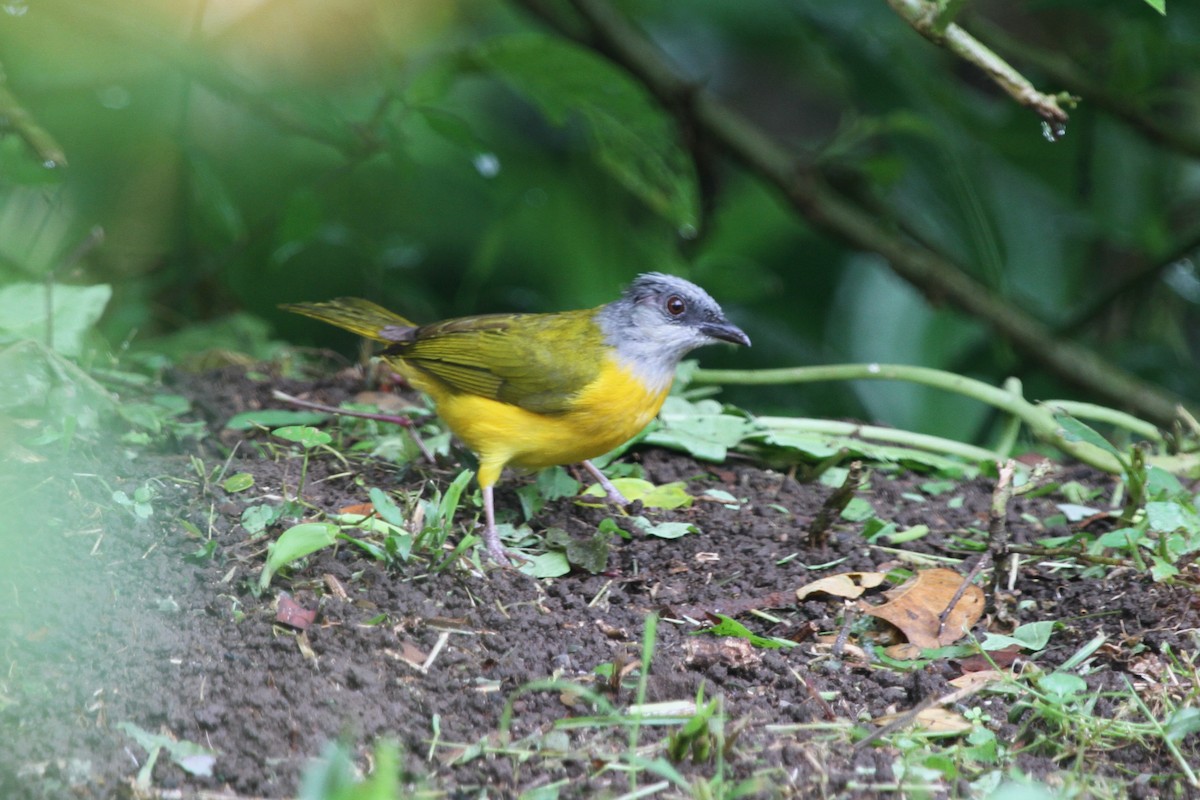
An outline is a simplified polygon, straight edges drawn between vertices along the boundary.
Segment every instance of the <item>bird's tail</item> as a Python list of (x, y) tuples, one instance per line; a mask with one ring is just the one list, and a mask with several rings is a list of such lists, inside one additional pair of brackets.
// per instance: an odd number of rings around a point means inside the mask
[(310, 317), (344, 329), (373, 340), (393, 343), (405, 341), (417, 326), (405, 318), (372, 302), (358, 298), (340, 298), (329, 301), (316, 303), (284, 304), (279, 307), (285, 310)]

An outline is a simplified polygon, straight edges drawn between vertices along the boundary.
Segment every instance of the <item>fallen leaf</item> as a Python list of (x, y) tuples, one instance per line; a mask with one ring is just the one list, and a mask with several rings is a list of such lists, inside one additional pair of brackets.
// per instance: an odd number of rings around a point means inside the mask
[(307, 629), (314, 621), (317, 613), (315, 609), (308, 609), (298, 603), (290, 596), (286, 594), (281, 594), (278, 599), (275, 622), (302, 631)]
[(298, 647), (302, 655), (305, 659), (316, 663), (317, 657), (307, 637), (306, 631), (301, 631), (296, 637)]
[[(920, 710), (912, 720), (912, 724), (931, 733), (966, 733), (975, 727), (960, 714), (937, 706)], [(876, 724), (885, 725), (905, 717), (906, 712), (884, 715), (873, 720)]]
[(692, 638), (685, 640), (685, 663), (695, 668), (705, 668), (718, 664), (735, 668), (749, 668), (757, 665), (762, 659), (761, 653), (747, 639), (732, 637), (723, 637), (714, 639), (702, 639)]
[(628, 632), (624, 629), (610, 624), (602, 620), (596, 620), (596, 625), (600, 632), (609, 639), (620, 640), (629, 639)]
[(408, 641), (401, 641), (401, 648), (399, 652), (389, 649), (385, 651), (389, 656), (404, 662), (417, 669), (423, 669), (425, 663), (428, 658), (428, 654)]
[(352, 516), (361, 516), (366, 518), (378, 516), (372, 503), (359, 503), (342, 507), (338, 510), (337, 514)]
[(1002, 671), (990, 669), (968, 672), (947, 682), (951, 685), (960, 689), (977, 688), (1002, 681), (1011, 676)]
[(993, 664), (1000, 667), (1008, 667), (1014, 664), (1021, 655), (1022, 648), (1016, 644), (999, 650), (989, 651), (987, 656), (977, 654), (959, 660), (959, 667), (965, 672), (990, 671), (994, 669)]
[(939, 624), (939, 617), (962, 585), (963, 577), (953, 570), (937, 568), (922, 571), (899, 587), (887, 593), (890, 599), (884, 604), (876, 606), (860, 601), (860, 606), (865, 613), (887, 621), (900, 630), (911, 643), (922, 648), (934, 648), (955, 642), (978, 621), (984, 609), (984, 593), (975, 585), (968, 586), (946, 619), (944, 626)]
[(809, 583), (796, 590), (796, 596), (798, 600), (803, 600), (809, 595), (819, 592), (850, 599), (858, 598), (868, 589), (881, 585), (886, 580), (886, 574), (878, 572), (847, 572), (825, 577)]
[(900, 661), (914, 661), (920, 659), (922, 654), (923, 648), (910, 642), (905, 642), (889, 646), (884, 649), (884, 654), (890, 658)]
[[(848, 661), (865, 664), (870, 663), (872, 659), (868, 657), (864, 648), (848, 642), (843, 645), (838, 658)], [(818, 638), (813, 647), (818, 654), (831, 655), (837, 636), (823, 636)]]

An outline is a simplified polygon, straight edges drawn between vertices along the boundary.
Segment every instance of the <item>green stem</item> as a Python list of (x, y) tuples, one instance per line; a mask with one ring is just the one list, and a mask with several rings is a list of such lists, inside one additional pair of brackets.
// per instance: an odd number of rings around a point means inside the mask
[(872, 364), (844, 364), (836, 365), (758, 370), (697, 370), (692, 377), (692, 384), (771, 385), (838, 380), (901, 380), (950, 391), (985, 403), (1021, 419), (1038, 438), (1048, 442), (1080, 461), (1101, 470), (1116, 474), (1124, 472), (1120, 462), (1113, 455), (1085, 442), (1068, 440), (1063, 435), (1048, 405), (1034, 405), (1019, 395), (974, 379), (930, 368), (906, 365)]
[(988, 449), (940, 437), (898, 429), (831, 420), (767, 416), (755, 418), (757, 422), (774, 429), (839, 436), (852, 436), (866, 440), (884, 441), (903, 445), (919, 450), (956, 456), (969, 461), (990, 463), (1000, 459), (1000, 455)]

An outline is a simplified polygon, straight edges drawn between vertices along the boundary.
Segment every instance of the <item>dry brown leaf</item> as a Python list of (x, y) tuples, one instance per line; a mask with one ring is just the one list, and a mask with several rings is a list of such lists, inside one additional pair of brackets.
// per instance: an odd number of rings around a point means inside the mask
[(984, 593), (976, 586), (968, 586), (947, 618), (944, 626), (939, 625), (939, 617), (962, 585), (963, 577), (953, 570), (939, 568), (920, 571), (915, 577), (889, 593), (889, 601), (877, 607), (860, 601), (863, 612), (889, 622), (901, 631), (911, 643), (923, 648), (934, 648), (950, 644), (962, 637), (981, 617), (984, 607)]
[[(845, 660), (860, 663), (870, 663), (871, 660), (863, 648), (854, 644), (846, 642), (841, 650), (840, 657)], [(818, 637), (814, 645), (815, 652), (819, 654), (828, 655), (832, 653), (836, 636)]]
[(956, 678), (949, 680), (948, 683), (956, 688), (963, 689), (982, 687), (992, 683), (1001, 682), (1011, 675), (999, 670), (990, 669), (970, 672), (965, 673)]
[[(911, 724), (931, 733), (964, 733), (969, 731), (973, 728), (973, 724), (966, 720), (961, 714), (938, 706), (920, 710), (911, 721)], [(909, 712), (900, 712), (875, 718), (873, 722), (880, 725), (886, 725), (906, 717)]]
[(747, 640), (735, 637), (722, 637), (714, 639), (709, 638), (685, 640), (686, 663), (695, 668), (704, 668), (716, 664), (723, 664), (729, 667), (743, 669), (755, 666), (762, 660), (762, 655)]
[(886, 647), (884, 650), (885, 655), (896, 660), (905, 661), (910, 661), (920, 659), (922, 652), (922, 648), (910, 642), (904, 642)]
[(428, 658), (428, 654), (408, 641), (402, 641), (400, 652), (390, 648), (384, 650), (385, 654), (392, 658), (406, 663), (419, 670), (423, 670), (425, 662)]
[(835, 596), (851, 599), (860, 597), (867, 589), (876, 587), (882, 584), (886, 578), (886, 574), (877, 572), (848, 572), (825, 577), (809, 583), (796, 590), (797, 600), (803, 600), (810, 594), (821, 592)]
[(969, 656), (958, 661), (959, 666), (964, 672), (987, 671), (992, 670), (996, 666), (1004, 668), (1014, 665), (1021, 656), (1022, 648), (1018, 645), (1010, 645), (1001, 649), (988, 651), (986, 655), (981, 653)]
[(618, 640), (629, 639), (628, 632), (624, 629), (610, 624), (603, 620), (596, 620), (596, 626), (604, 636), (610, 639)]
[(274, 622), (302, 631), (306, 630), (314, 621), (317, 613), (316, 609), (309, 609), (296, 602), (292, 597), (286, 594), (281, 594), (277, 601), (277, 610)]
[(378, 516), (372, 503), (359, 503), (345, 506), (339, 509), (338, 513), (342, 515), (353, 516), (360, 516), (367, 518)]

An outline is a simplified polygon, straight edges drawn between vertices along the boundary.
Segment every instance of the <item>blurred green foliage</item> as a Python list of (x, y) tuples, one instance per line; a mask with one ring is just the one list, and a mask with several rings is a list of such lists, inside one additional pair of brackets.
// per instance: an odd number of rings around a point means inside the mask
[[(722, 159), (665, 103), (600, 55), (547, 31), (525, 7), (569, 14), (570, 3), (424, 0), (260, 0), (160, 3), (137, 0), (12, 0), (0, 8), (1, 105), (8, 127), (0, 142), (0, 284), (111, 285), (113, 297), (98, 327), (104, 343), (152, 347), (155, 338), (243, 311), (270, 322), (277, 337), (351, 350), (351, 338), (275, 310), (281, 302), (364, 295), (420, 320), (496, 310), (548, 310), (605, 303), (634, 275), (650, 269), (683, 273), (707, 288), (756, 342), (752, 351), (706, 351), (705, 364), (748, 367), (848, 361), (906, 362), (949, 369), (994, 382), (1021, 373), (1031, 398), (1073, 394), (978, 323), (905, 285), (880, 257), (823, 235), (745, 169)], [(1090, 343), (1113, 362), (1191, 398), (1200, 398), (1196, 361), (1200, 179), (1200, 6), (1175, 2), (1164, 17), (1138, 0), (982, 1), (968, 3), (960, 23), (989, 43), (1047, 93), (1066, 88), (1083, 97), (1060, 142), (1043, 139), (1038, 119), (965, 64), (916, 34), (884, 2), (803, 0), (630, 0), (615, 4), (694, 79), (812, 161), (846, 194), (878, 207), (882, 224), (958, 261), (979, 281), (1068, 336)], [(908, 428), (970, 439), (986, 424), (985, 410), (919, 387), (861, 384), (730, 390), (723, 396), (754, 411), (878, 419)]]

